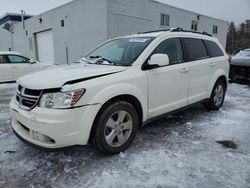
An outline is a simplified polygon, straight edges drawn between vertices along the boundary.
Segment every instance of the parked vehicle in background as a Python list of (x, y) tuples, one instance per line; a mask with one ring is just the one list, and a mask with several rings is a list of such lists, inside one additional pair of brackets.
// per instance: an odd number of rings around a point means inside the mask
[(249, 84), (250, 87), (250, 49), (246, 49), (241, 51), (231, 59), (233, 60), (232, 61), (230, 67), (230, 73), (229, 77), (231, 82), (241, 82)]
[(26, 74), (36, 71), (45, 69), (53, 66), (53, 64), (51, 63), (44, 63), (30, 59), (30, 58), (23, 56), (20, 53), (16, 52), (8, 52), (0, 51), (0, 83), (7, 82), (16, 81), (16, 79)]
[(131, 144), (139, 128), (148, 123), (167, 114), (196, 103), (205, 103), (210, 110), (219, 110), (223, 104), (228, 82), (229, 64), (227, 55), (217, 39), (205, 33), (197, 33), (186, 31), (179, 28), (166, 31), (159, 31), (147, 32), (129, 36), (117, 38), (109, 41), (95, 49), (82, 59), (83, 63), (39, 72), (35, 74), (27, 75), (17, 80), (18, 90), (16, 95), (10, 103), (11, 112), (13, 117), (12, 126), (15, 134), (24, 142), (44, 148), (53, 149), (76, 145), (85, 145), (90, 141), (101, 152), (114, 154), (126, 150)]

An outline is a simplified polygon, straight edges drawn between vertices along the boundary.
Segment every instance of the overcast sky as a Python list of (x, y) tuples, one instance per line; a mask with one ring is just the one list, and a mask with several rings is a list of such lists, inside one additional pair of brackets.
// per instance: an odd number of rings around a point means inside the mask
[[(246, 19), (250, 19), (250, 0), (158, 0), (164, 2), (165, 2), (171, 5), (203, 14), (214, 17), (222, 19), (229, 21), (233, 21), (238, 24), (246, 20)], [(7, 12), (20, 12), (20, 10), (25, 10), (27, 14), (39, 14), (45, 11), (58, 6), (72, 0), (0, 0), (1, 4), (0, 9), (0, 15), (1, 15)]]

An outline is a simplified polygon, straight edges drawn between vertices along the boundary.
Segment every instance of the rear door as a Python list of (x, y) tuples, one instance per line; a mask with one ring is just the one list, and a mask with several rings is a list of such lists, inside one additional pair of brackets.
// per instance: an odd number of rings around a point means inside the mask
[(11, 66), (5, 55), (0, 55), (0, 82), (12, 81), (13, 80), (12, 75), (12, 71)]
[(228, 72), (228, 66), (229, 68), (228, 62), (228, 58), (227, 56), (225, 57), (224, 53), (217, 43), (213, 41), (204, 40), (204, 42), (207, 47), (209, 53), (210, 59), (210, 68), (213, 73), (214, 74), (218, 69), (227, 70), (227, 74)]
[(188, 64), (183, 62), (183, 55), (182, 46), (179, 38), (172, 38), (168, 39), (159, 44), (152, 54), (166, 54), (169, 56), (170, 64), (169, 66), (154, 68), (156, 69), (147, 70), (148, 86), (148, 109), (149, 107), (148, 114), (149, 118), (151, 118), (174, 110), (183, 107), (187, 105), (187, 97), (189, 82), (189, 71)]
[(211, 61), (207, 48), (203, 40), (202, 40), (198, 38), (182, 38), (182, 40), (184, 48), (186, 60), (188, 62), (190, 71), (190, 79), (188, 97), (188, 104), (191, 104), (202, 100), (206, 98), (207, 96), (208, 87), (213, 74), (215, 70), (215, 63)]
[(13, 75), (13, 79), (15, 80), (20, 77), (24, 75), (29, 73), (34, 72), (34, 71), (39, 69), (39, 67), (36, 62), (32, 64), (28, 61), (31, 60), (27, 58), (19, 55), (8, 55), (8, 59), (11, 65), (11, 67)]

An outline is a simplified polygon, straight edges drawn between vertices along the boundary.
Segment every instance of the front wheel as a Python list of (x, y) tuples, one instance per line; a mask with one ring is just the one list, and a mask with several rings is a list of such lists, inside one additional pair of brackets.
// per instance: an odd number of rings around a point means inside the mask
[(224, 82), (222, 80), (218, 80), (215, 85), (212, 92), (211, 96), (207, 104), (208, 105), (206, 105), (209, 110), (219, 110), (223, 105), (225, 97), (226, 90), (226, 86)]
[(102, 153), (109, 154), (116, 154), (125, 150), (131, 145), (133, 141), (137, 131), (138, 125), (138, 115), (136, 109), (131, 104), (124, 101), (118, 101), (104, 108), (99, 115), (100, 115), (97, 120), (95, 126), (93, 137), (93, 143), (97, 150), (101, 151)]

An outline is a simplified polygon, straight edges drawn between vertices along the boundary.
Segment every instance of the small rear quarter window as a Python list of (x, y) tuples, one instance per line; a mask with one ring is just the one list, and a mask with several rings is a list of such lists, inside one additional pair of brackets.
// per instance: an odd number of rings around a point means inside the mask
[(211, 57), (217, 57), (224, 56), (224, 54), (220, 47), (216, 43), (212, 41), (204, 40), (205, 43), (207, 47)]

